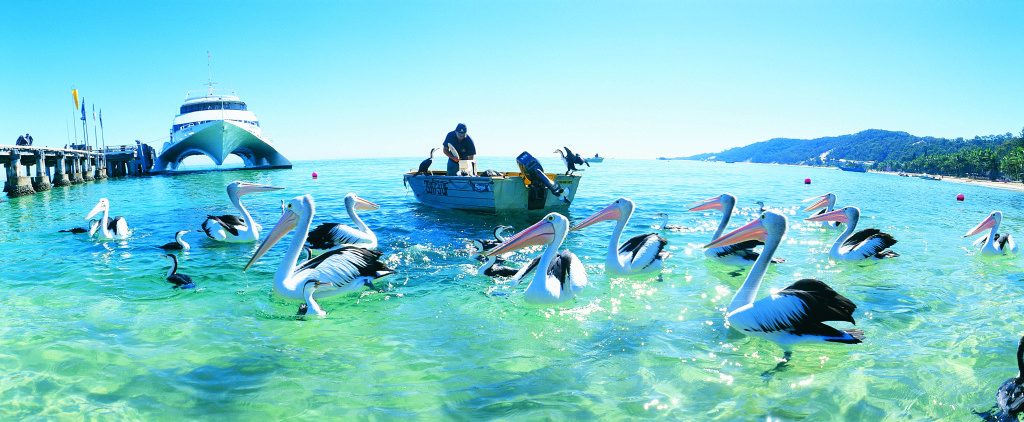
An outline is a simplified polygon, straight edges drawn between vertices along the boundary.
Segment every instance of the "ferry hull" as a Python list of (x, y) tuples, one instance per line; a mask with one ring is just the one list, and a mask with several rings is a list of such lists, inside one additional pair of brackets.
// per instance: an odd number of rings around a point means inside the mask
[(426, 205), (438, 208), (471, 211), (487, 213), (503, 213), (541, 211), (548, 212), (568, 209), (578, 188), (581, 176), (547, 173), (557, 186), (564, 189), (563, 197), (569, 202), (564, 201), (546, 189), (534, 191), (526, 185), (520, 173), (516, 172), (505, 173), (505, 177), (495, 177), (479, 176), (475, 177), (453, 176), (446, 176), (444, 172), (433, 172), (429, 175), (418, 175), (414, 172), (404, 174), (404, 184), (412, 190), (417, 200)]
[(195, 155), (206, 155), (218, 165), (222, 165), (225, 159), (232, 154), (239, 156), (247, 167), (291, 168), (293, 164), (265, 140), (230, 121), (221, 120), (206, 123), (189, 128), (192, 133), (179, 142), (166, 144), (154, 164), (154, 171), (176, 170), (184, 158)]

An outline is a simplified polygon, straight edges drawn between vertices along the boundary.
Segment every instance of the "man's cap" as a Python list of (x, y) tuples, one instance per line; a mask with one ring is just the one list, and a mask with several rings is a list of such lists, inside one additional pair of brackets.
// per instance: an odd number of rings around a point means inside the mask
[(456, 132), (459, 133), (464, 134), (467, 132), (467, 128), (465, 124), (461, 123), (459, 123), (456, 128)]

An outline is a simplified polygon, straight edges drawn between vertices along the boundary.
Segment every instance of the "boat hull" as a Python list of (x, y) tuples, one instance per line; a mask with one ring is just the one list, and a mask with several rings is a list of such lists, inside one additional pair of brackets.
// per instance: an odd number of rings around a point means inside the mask
[(587, 163), (588, 162), (595, 163), (599, 163), (604, 161), (604, 157), (597, 157), (593, 158), (586, 158)]
[(222, 165), (225, 159), (232, 154), (239, 156), (247, 167), (292, 168), (292, 163), (261, 137), (227, 119), (205, 123), (189, 128), (191, 133), (178, 142), (165, 144), (154, 166), (154, 170), (158, 172), (170, 168), (175, 171), (185, 157), (196, 155), (206, 155), (218, 165)]
[(565, 190), (562, 196), (569, 202), (564, 201), (547, 190), (533, 190), (525, 184), (523, 177), (517, 172), (505, 173), (504, 177), (495, 177), (479, 176), (475, 177), (455, 176), (446, 176), (444, 172), (432, 172), (427, 175), (417, 175), (414, 171), (404, 174), (404, 184), (412, 190), (417, 200), (425, 205), (438, 208), (471, 211), (487, 213), (505, 213), (539, 211), (549, 212), (567, 209), (573, 200), (581, 179), (580, 175), (546, 174), (559, 187)]

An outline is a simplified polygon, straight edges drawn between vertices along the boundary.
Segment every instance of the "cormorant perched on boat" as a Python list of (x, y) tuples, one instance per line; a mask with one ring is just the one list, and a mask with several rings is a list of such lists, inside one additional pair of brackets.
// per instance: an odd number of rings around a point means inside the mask
[(579, 165), (586, 164), (589, 168), (589, 162), (583, 158), (577, 153), (573, 154), (568, 147), (564, 147), (566, 152), (566, 156), (573, 160), (574, 164)]
[(432, 148), (430, 152), (430, 158), (423, 160), (420, 164), (416, 175), (424, 174), (429, 175), (429, 168), (432, 164), (434, 152), (440, 148)]

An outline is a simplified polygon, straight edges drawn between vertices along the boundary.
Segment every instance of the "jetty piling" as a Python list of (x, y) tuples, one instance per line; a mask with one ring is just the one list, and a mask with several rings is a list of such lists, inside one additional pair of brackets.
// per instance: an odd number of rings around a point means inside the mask
[(101, 150), (93, 150), (85, 145), (73, 145), (71, 149), (30, 146), (0, 145), (0, 162), (4, 166), (6, 178), (3, 191), (10, 197), (29, 195), (59, 187), (105, 179), (111, 176), (123, 176), (148, 174), (152, 168), (156, 155), (154, 150), (148, 145), (137, 142), (135, 145), (112, 146)]

